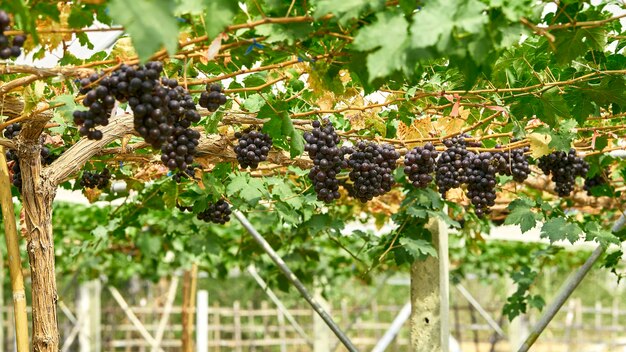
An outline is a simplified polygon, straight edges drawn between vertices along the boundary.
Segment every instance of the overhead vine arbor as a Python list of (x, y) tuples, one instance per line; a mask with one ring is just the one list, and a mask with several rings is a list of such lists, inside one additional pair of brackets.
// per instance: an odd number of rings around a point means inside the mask
[[(17, 0), (2, 2), (0, 16), (1, 97), (0, 146), (6, 150), (14, 194), (20, 198), (32, 281), (32, 344), (34, 351), (56, 351), (59, 347), (56, 304), (55, 247), (77, 246), (71, 254), (90, 258), (76, 268), (122, 276), (132, 266), (160, 276), (172, 259), (164, 259), (168, 250), (195, 252), (209, 270), (226, 272), (225, 260), (245, 262), (242, 256), (262, 252), (260, 247), (227, 231), (231, 215), (249, 214), (260, 232), (272, 232), (271, 245), (286, 254), (297, 254), (306, 264), (296, 264), (298, 274), (323, 275), (330, 268), (343, 275), (361, 275), (423, 261), (436, 253), (429, 220), (437, 218), (471, 239), (495, 222), (519, 224), (523, 233), (537, 226), (550, 241), (596, 241), (600, 246), (589, 264), (601, 257), (609, 243), (620, 244), (620, 227), (610, 228), (621, 213), (624, 161), (614, 152), (625, 148), (626, 66), (622, 2), (551, 1), (509, 0), (505, 1), (261, 0), (136, 0), (54, 2)], [(126, 197), (126, 202), (95, 224), (89, 237), (77, 244), (54, 237), (52, 203), (59, 187), (83, 189), (92, 200)], [(390, 234), (378, 237), (362, 232), (349, 236), (339, 236), (345, 222), (362, 219), (362, 213), (382, 224), (390, 221), (396, 225)], [(543, 301), (528, 293), (528, 279), (505, 308), (510, 318)], [(202, 226), (223, 237), (198, 247), (198, 237), (144, 235), (147, 228), (157, 228), (165, 234), (200, 233)], [(132, 194), (111, 192), (109, 179), (124, 182)], [(22, 64), (21, 52), (30, 59), (46, 58), (39, 64)], [(609, 253), (607, 263), (615, 266), (622, 252)], [(532, 283), (533, 271), (522, 272)]]

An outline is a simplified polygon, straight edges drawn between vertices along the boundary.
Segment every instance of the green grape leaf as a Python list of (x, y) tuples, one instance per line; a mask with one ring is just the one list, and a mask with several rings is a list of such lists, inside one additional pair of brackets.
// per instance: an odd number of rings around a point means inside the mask
[(378, 10), (384, 6), (385, 1), (381, 0), (372, 0), (368, 1), (360, 0), (345, 0), (341, 1), (331, 0), (318, 0), (316, 3), (316, 10), (314, 14), (315, 18), (319, 18), (330, 13), (338, 17), (340, 24), (345, 25), (350, 20), (358, 17), (360, 13), (369, 9)]
[(611, 231), (604, 229), (601, 225), (594, 221), (590, 221), (585, 224), (585, 232), (587, 241), (595, 241), (605, 247), (611, 244), (615, 244), (619, 245), (620, 241)]
[(437, 252), (430, 242), (422, 239), (414, 239), (406, 237), (402, 237), (399, 241), (404, 248), (411, 256), (415, 260), (428, 256), (437, 257)]
[(173, 14), (173, 2), (166, 0), (136, 0), (132, 1), (118, 0), (113, 0), (109, 6), (111, 16), (121, 23), (131, 36), (134, 45), (141, 60), (145, 61), (149, 59), (151, 55), (164, 46), (171, 55), (176, 51), (178, 44), (178, 27), (176, 19)]
[(519, 225), (523, 234), (536, 226), (537, 221), (542, 219), (541, 215), (531, 210), (531, 206), (526, 202), (521, 201), (518, 199), (513, 202), (508, 206), (511, 211), (505, 220), (505, 225)]
[(206, 32), (211, 41), (214, 38), (219, 34), (224, 31), (226, 27), (232, 23), (232, 20), (235, 15), (238, 8), (238, 2), (230, 0), (207, 0), (205, 12), (206, 14), (204, 18)]
[(551, 243), (557, 241), (566, 239), (572, 243), (578, 240), (583, 231), (577, 224), (569, 222), (564, 218), (560, 217), (550, 219), (544, 223), (541, 229), (541, 237), (549, 239)]
[(366, 51), (377, 49), (368, 55), (367, 60), (367, 65), (370, 82), (376, 78), (386, 76), (397, 70), (406, 68), (406, 52), (408, 33), (407, 34), (408, 23), (403, 14), (399, 11), (378, 13), (374, 23), (361, 29), (353, 41), (353, 45), (357, 50)]

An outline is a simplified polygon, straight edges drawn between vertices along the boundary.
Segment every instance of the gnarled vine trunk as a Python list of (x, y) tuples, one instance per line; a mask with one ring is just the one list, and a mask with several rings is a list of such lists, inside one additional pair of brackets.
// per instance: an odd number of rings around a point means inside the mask
[(34, 352), (55, 352), (59, 350), (59, 337), (57, 321), (57, 290), (55, 276), (55, 266), (54, 247), (52, 227), (52, 204), (56, 191), (55, 184), (41, 177), (41, 169), (40, 144), (29, 139), (18, 145), (18, 153), (22, 175), (22, 198), (25, 215), (25, 225), (27, 233), (27, 248), (31, 271), (32, 293), (32, 347)]

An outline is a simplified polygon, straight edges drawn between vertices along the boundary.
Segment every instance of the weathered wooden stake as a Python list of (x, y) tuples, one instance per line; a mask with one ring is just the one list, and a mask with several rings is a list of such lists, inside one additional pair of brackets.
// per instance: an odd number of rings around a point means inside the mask
[(21, 259), (19, 251), (19, 240), (10, 186), (9, 173), (6, 161), (4, 148), (0, 145), (0, 204), (2, 209), (5, 238), (7, 249), (13, 301), (15, 322), (16, 346), (18, 352), (27, 352), (29, 348), (28, 325), (24, 284), (22, 269)]

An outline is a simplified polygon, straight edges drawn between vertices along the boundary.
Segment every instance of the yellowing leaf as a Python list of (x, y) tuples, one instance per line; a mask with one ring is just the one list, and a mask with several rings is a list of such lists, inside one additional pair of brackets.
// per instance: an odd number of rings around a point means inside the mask
[(451, 117), (440, 117), (435, 120), (433, 124), (436, 130), (442, 135), (447, 135), (460, 132), (464, 126), (465, 122), (461, 117)]
[(550, 154), (550, 149), (548, 146), (551, 140), (550, 136), (546, 134), (534, 133), (530, 133), (527, 137), (530, 143), (531, 154), (534, 158), (538, 158), (542, 156)]
[(417, 139), (428, 138), (432, 137), (432, 133), (434, 132), (434, 128), (430, 118), (420, 118), (413, 121), (410, 126), (408, 126), (402, 122), (399, 122), (397, 130), (397, 135), (400, 140), (412, 140)]
[(111, 57), (115, 57), (123, 60), (127, 60), (136, 56), (137, 54), (134, 48), (130, 37), (123, 37), (118, 39), (113, 48), (111, 53)]

